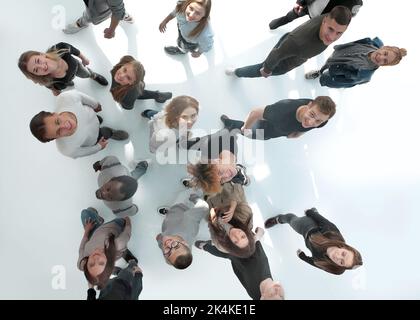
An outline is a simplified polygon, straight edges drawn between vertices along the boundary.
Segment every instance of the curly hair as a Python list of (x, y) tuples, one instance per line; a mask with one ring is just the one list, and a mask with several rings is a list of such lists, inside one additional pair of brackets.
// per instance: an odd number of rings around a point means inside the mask
[(193, 177), (191, 182), (192, 186), (201, 188), (205, 193), (210, 194), (219, 193), (222, 189), (220, 182), (220, 178), (218, 172), (217, 165), (213, 164), (205, 164), (199, 163), (194, 165), (188, 165), (188, 171)]
[(190, 107), (194, 108), (198, 114), (199, 108), (199, 102), (195, 98), (188, 96), (184, 95), (182, 96), (178, 96), (172, 99), (170, 103), (165, 107), (165, 124), (170, 128), (179, 128), (179, 119), (184, 110)]

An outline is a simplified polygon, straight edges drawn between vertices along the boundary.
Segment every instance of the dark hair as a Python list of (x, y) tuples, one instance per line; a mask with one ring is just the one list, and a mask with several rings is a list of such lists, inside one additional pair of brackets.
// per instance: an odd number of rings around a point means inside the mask
[(343, 26), (348, 26), (350, 23), (352, 19), (352, 14), (350, 10), (347, 7), (343, 6), (335, 6), (328, 15), (329, 18), (335, 20), (336, 23)]
[(211, 9), (211, 0), (188, 0), (181, 2), (177, 5), (175, 9), (177, 13), (185, 13), (187, 7), (192, 3), (197, 3), (201, 5), (205, 9), (205, 13), (203, 17), (199, 22), (195, 28), (190, 32), (188, 36), (191, 37), (195, 37), (199, 35), (203, 30), (208, 23)]
[(108, 239), (108, 246), (105, 246), (104, 251), (107, 261), (103, 272), (96, 277), (93, 277), (89, 272), (87, 267), (88, 263), (87, 264), (88, 257), (84, 258), (85, 262), (83, 268), (85, 276), (89, 283), (93, 285), (97, 285), (98, 289), (101, 290), (104, 288), (110, 277), (114, 268), (117, 254), (115, 243), (115, 237), (112, 233)]
[(143, 81), (145, 76), (145, 70), (142, 64), (131, 56), (127, 55), (122, 57), (117, 65), (115, 65), (111, 71), (112, 79), (114, 79), (115, 74), (123, 65), (127, 64), (131, 64), (133, 65), (136, 78), (132, 85), (122, 85), (118, 84), (114, 87), (110, 89), (110, 91), (115, 101), (120, 103), (131, 89), (137, 86), (143, 90), (145, 85)]
[(330, 119), (335, 115), (336, 111), (336, 105), (335, 103), (330, 97), (326, 96), (319, 96), (314, 99), (312, 103), (318, 106), (321, 113), (328, 115)]
[(122, 184), (120, 188), (120, 191), (123, 195), (123, 199), (122, 197), (121, 201), (126, 200), (130, 198), (134, 195), (137, 190), (138, 186), (138, 184), (137, 180), (129, 176), (119, 176), (111, 179), (109, 180), (112, 181), (119, 182)]
[(233, 216), (229, 223), (231, 225), (235, 228), (241, 229), (246, 235), (248, 239), (248, 244), (245, 248), (240, 248), (233, 243), (225, 229), (220, 225), (217, 217), (213, 221), (210, 217), (208, 224), (212, 240), (216, 244), (220, 246), (231, 255), (241, 258), (247, 258), (251, 256), (255, 251), (255, 240), (254, 235), (252, 231), (252, 211), (245, 221), (241, 221), (240, 216), (244, 216), (243, 210), (249, 209), (249, 206), (244, 204), (238, 204), (236, 208)]
[(191, 265), (193, 258), (190, 248), (186, 246), (184, 246), (186, 253), (178, 256), (174, 262), (173, 265), (176, 269), (185, 269), (189, 266)]
[(55, 139), (47, 139), (44, 137), (46, 132), (45, 119), (53, 115), (53, 113), (44, 111), (41, 111), (31, 119), (30, 126), (31, 133), (41, 142), (45, 143), (53, 140)]
[[(339, 275), (345, 272), (345, 270), (351, 269), (356, 266), (361, 266), (363, 263), (362, 258), (360, 252), (345, 243), (345, 241), (341, 234), (336, 232), (329, 231), (324, 233), (317, 232), (310, 235), (309, 240), (312, 245), (320, 250), (325, 251), (324, 257), (326, 258), (322, 259), (314, 260), (314, 264), (321, 269), (327, 272), (334, 274)], [(353, 252), (354, 256), (352, 266), (348, 267), (340, 266), (331, 260), (326, 254), (326, 252), (329, 247), (334, 247), (343, 248)]]

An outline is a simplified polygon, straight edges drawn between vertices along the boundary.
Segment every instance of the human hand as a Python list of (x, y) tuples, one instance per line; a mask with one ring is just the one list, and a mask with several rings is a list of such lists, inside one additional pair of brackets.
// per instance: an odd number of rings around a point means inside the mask
[(202, 53), (199, 51), (193, 51), (192, 53), (191, 51), (191, 56), (195, 58), (196, 58), (200, 57)]
[(159, 26), (159, 30), (162, 34), (163, 33), (166, 31), (166, 26), (167, 24), (166, 19), (162, 21)]
[(94, 110), (96, 113), (102, 111), (102, 108), (100, 103), (98, 103), (98, 105)]
[(110, 39), (114, 37), (115, 35), (115, 31), (110, 28), (106, 28), (105, 30), (104, 28), (104, 38)]
[(272, 75), (272, 72), (268, 73), (265, 72), (264, 67), (263, 66), (260, 70), (260, 74), (264, 77), (266, 78)]
[(232, 218), (234, 214), (234, 210), (227, 210), (229, 211), (225, 211), (222, 215), (221, 218), (223, 222), (228, 223)]
[(103, 149), (107, 146), (108, 142), (108, 140), (106, 140), (103, 136), (98, 142), (98, 143), (101, 147), (101, 149)]
[(87, 59), (87, 58), (83, 56), (81, 59), (82, 61), (83, 66), (89, 65), (90, 63), (89, 59)]
[(302, 11), (304, 8), (304, 7), (298, 4), (295, 4), (294, 8), (292, 9), (296, 12), (295, 13), (299, 15)]
[(88, 234), (94, 227), (96, 223), (95, 221), (94, 221), (90, 218), (89, 218), (85, 220), (85, 224), (84, 229), (86, 234)]

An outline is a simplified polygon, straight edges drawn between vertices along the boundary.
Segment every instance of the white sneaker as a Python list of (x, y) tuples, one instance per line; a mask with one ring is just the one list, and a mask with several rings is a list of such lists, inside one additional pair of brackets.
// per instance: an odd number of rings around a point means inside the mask
[(225, 70), (225, 74), (229, 76), (233, 76), (235, 75), (235, 71), (236, 69), (232, 67), (227, 68)]
[(74, 34), (87, 27), (87, 25), (85, 26), (78, 26), (77, 21), (71, 24), (68, 24), (65, 29), (61, 30), (66, 34)]
[(134, 19), (130, 14), (126, 12), (124, 18), (123, 16), (123, 21), (129, 23), (129, 24), (133, 24), (134, 23)]

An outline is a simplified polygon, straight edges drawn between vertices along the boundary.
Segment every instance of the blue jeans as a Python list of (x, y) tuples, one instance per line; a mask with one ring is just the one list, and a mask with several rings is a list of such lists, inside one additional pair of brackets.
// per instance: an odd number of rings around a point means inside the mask
[[(100, 217), (98, 213), (89, 208), (87, 209), (82, 210), (81, 215), (81, 219), (83, 227), (85, 227), (87, 223), (88, 219), (89, 219), (94, 222), (94, 226), (87, 237), (90, 239), (94, 232), (103, 224), (104, 220)], [(121, 228), (121, 232), (124, 230), (126, 221), (122, 218), (117, 218), (113, 220), (106, 223), (107, 224), (111, 223), (115, 223)]]

